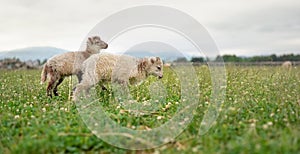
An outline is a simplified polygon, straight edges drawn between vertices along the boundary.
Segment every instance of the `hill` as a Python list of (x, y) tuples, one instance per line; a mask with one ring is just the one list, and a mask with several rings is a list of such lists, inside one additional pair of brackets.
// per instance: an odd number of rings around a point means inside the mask
[(37, 59), (41, 60), (48, 59), (53, 56), (57, 54), (60, 54), (65, 52), (68, 51), (63, 49), (52, 47), (30, 47), (26, 48), (18, 49), (13, 50), (0, 52), (0, 59), (11, 58), (18, 58), (22, 61), (33, 60), (37, 60)]

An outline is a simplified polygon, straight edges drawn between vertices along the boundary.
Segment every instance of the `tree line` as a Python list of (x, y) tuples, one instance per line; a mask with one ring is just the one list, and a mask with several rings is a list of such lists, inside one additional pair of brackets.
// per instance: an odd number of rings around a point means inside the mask
[[(272, 54), (273, 55), (261, 56), (245, 57), (241, 57), (234, 55), (218, 55), (214, 61), (220, 61), (222, 58), (224, 62), (268, 62), (272, 61), (274, 62), (293, 61), (300, 61), (300, 54), (294, 55), (296, 54), (287, 54), (276, 56), (278, 55)], [(190, 61), (190, 62), (203, 62), (210, 61), (210, 59), (202, 57), (192, 57)], [(183, 57), (180, 57), (173, 61), (176, 62), (188, 62), (189, 60)]]
[(262, 56), (244, 57), (239, 57), (235, 55), (228, 55), (218, 56), (217, 59), (221, 58), (222, 57), (225, 63), (226, 62), (261, 62), (272, 61), (276, 62), (276, 61), (280, 62), (285, 61), (300, 61), (300, 53), (299, 55), (289, 54), (282, 55), (278, 56), (274, 54), (266, 56)]

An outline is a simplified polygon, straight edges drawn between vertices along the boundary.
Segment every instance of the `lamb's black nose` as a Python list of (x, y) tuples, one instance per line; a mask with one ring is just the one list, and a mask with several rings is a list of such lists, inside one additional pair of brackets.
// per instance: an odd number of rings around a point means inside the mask
[(162, 76), (157, 77), (160, 79), (164, 77)]

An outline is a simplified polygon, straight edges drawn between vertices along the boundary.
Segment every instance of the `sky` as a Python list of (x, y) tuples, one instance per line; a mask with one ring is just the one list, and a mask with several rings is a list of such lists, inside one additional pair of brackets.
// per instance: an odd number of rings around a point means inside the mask
[[(268, 55), (274, 53), (278, 55), (293, 53), (300, 54), (300, 0), (254, 0), (250, 1), (246, 0), (228, 0), (224, 1), (216, 0), (124, 0), (53, 0), (49, 1), (45, 0), (0, 0), (0, 51), (6, 51), (14, 49), (37, 46), (50, 46), (75, 51), (79, 49), (81, 44), (89, 31), (98, 23), (107, 17), (121, 10), (132, 7), (142, 5), (160, 5), (174, 8), (184, 12), (195, 19), (205, 27), (214, 40), (221, 54), (235, 54), (239, 56)], [(118, 48), (110, 48), (116, 50)]]

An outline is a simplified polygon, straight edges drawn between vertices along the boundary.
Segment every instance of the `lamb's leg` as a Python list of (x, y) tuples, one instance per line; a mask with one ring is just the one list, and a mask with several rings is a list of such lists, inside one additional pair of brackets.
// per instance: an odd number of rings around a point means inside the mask
[(102, 83), (101, 87), (103, 91), (107, 91), (107, 89)]
[[(82, 72), (78, 72), (80, 73), (76, 74), (78, 81), (79, 84), (82, 80), (82, 77), (83, 73)], [(72, 91), (72, 94), (75, 92), (76, 88), (75, 86)]]
[(105, 91), (109, 90), (104, 86), (105, 81), (100, 81), (99, 84), (100, 85), (102, 90)]
[(86, 95), (89, 90), (93, 85), (92, 85), (87, 82), (87, 83), (82, 82), (80, 83), (76, 86), (76, 88), (74, 94), (73, 99), (76, 100), (81, 96), (86, 96)]
[(116, 98), (120, 99), (117, 101), (126, 101), (131, 99), (130, 95), (130, 91), (128, 87), (128, 82), (126, 80), (122, 80), (120, 79), (118, 80), (114, 80), (112, 83), (112, 88), (114, 93), (116, 97)]
[(51, 97), (52, 99), (52, 90), (57, 79), (53, 76), (51, 76), (50, 79), (49, 83), (48, 81), (47, 92), (47, 96)]
[(83, 76), (82, 72), (80, 72), (76, 75), (78, 79), (78, 83), (80, 83), (82, 80), (82, 74)]
[(80, 83), (75, 87), (75, 91), (73, 96), (73, 100), (77, 101), (79, 97), (83, 95), (86, 96), (86, 95), (92, 86), (93, 86), (99, 82), (99, 80), (97, 76), (92, 72), (93, 73), (87, 72), (86, 72), (82, 75), (82, 79)]
[(63, 82), (64, 78), (65, 77), (61, 77), (56, 84), (53, 90), (54, 95), (57, 96), (58, 96), (57, 89), (59, 85)]
[(75, 88), (73, 100), (77, 100), (83, 93), (83, 96), (87, 96), (86, 95), (90, 89), (96, 82), (93, 82), (93, 81), (88, 74), (84, 74), (86, 75), (83, 75), (83, 79), (81, 81)]

